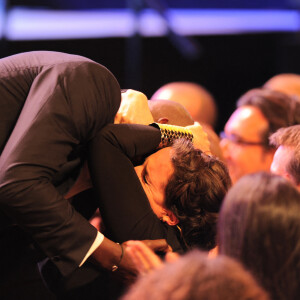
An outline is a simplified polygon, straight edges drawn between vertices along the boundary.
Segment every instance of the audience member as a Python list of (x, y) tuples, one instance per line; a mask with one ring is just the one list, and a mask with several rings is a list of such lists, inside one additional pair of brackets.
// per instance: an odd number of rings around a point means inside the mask
[(223, 151), (223, 155), (229, 169), (230, 174), (233, 184), (244, 175), (259, 171), (269, 171), (275, 151), (274, 147), (269, 145), (268, 137), (278, 129), (300, 123), (300, 104), (297, 100), (282, 93), (266, 89), (252, 89), (241, 96), (237, 103), (237, 108), (230, 117), (225, 126), (224, 131), (221, 135), (221, 147)]
[(262, 87), (266, 88), (284, 93), (291, 96), (297, 95), (296, 96), (300, 97), (300, 76), (299, 74), (289, 73), (281, 73), (283, 74), (278, 74), (270, 78)]
[(170, 124), (174, 125), (185, 126), (193, 125), (194, 121), (189, 113), (183, 105), (174, 101), (164, 100), (153, 100), (148, 100), (148, 105), (153, 118), (155, 122), (166, 124)]
[(300, 189), (300, 125), (295, 125), (289, 127), (281, 128), (270, 136), (269, 140), (271, 145), (275, 146), (277, 149), (273, 158), (273, 161), (271, 165), (271, 172), (282, 176), (290, 180)]
[(258, 284), (254, 279), (251, 274), (244, 269), (241, 264), (225, 256), (220, 256), (211, 259), (207, 257), (206, 253), (195, 250), (178, 259), (177, 261), (165, 264), (149, 274), (142, 276), (138, 280), (121, 300), (134, 300), (138, 299), (149, 300), (187, 300), (251, 300), (265, 300), (269, 299), (267, 294)]
[(239, 260), (254, 276), (258, 281), (270, 294), (272, 299), (299, 300), (300, 290), (300, 212), (300, 194), (294, 185), (281, 176), (264, 172), (259, 172), (244, 176), (231, 188), (224, 200), (220, 214), (218, 228), (219, 252)]
[[(149, 106), (153, 100), (164, 100), (173, 101), (182, 105), (190, 114), (194, 121), (199, 122), (207, 133), (211, 146), (211, 150), (212, 154), (216, 156), (222, 160), (224, 160), (220, 146), (220, 140), (218, 136), (213, 129), (216, 122), (217, 116), (217, 107), (215, 101), (210, 93), (203, 87), (195, 83), (187, 82), (173, 82), (163, 86), (154, 93), (149, 102)], [(158, 108), (159, 106), (162, 104), (158, 104)]]
[(151, 99), (167, 100), (171, 100), (179, 103), (183, 105), (188, 111), (191, 115), (193, 119), (201, 124), (205, 123), (209, 125), (213, 128), (215, 126), (217, 119), (217, 106), (215, 101), (213, 97), (210, 92), (206, 90), (203, 86), (192, 82), (173, 82), (165, 84), (161, 87), (152, 95)]
[[(194, 121), (191, 116), (189, 112), (178, 102), (167, 100), (163, 100), (153, 99), (148, 101), (148, 105), (155, 122), (173, 124), (173, 125), (186, 126), (194, 124)], [(210, 143), (210, 149), (212, 154), (220, 159), (224, 162), (222, 151), (220, 145), (220, 140), (218, 136), (212, 128), (212, 127), (205, 123), (201, 123), (201, 125), (206, 133), (207, 133), (208, 139)]]

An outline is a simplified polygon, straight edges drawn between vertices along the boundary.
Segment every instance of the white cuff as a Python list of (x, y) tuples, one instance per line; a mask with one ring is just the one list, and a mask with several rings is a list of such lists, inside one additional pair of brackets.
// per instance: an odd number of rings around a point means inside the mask
[(82, 261), (79, 266), (80, 268), (84, 263), (89, 257), (101, 244), (104, 238), (104, 235), (98, 231), (97, 230), (97, 235), (92, 245)]

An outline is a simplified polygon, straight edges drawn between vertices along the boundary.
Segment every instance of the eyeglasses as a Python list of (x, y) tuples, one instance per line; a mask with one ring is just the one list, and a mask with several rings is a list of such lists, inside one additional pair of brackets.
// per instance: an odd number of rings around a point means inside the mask
[(258, 145), (265, 146), (267, 145), (263, 142), (258, 142), (246, 141), (242, 138), (236, 135), (232, 134), (228, 135), (224, 132), (220, 132), (220, 137), (222, 140), (225, 139), (235, 144), (246, 145), (252, 146), (253, 145)]

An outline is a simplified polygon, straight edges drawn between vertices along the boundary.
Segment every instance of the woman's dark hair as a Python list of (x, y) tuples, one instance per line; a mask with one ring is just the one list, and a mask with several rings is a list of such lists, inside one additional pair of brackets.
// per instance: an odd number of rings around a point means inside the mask
[(251, 274), (244, 269), (241, 264), (225, 256), (218, 256), (215, 258), (208, 258), (206, 253), (201, 252), (197, 250), (194, 250), (180, 258), (175, 262), (166, 264), (161, 268), (139, 279), (121, 300), (134, 300), (138, 299), (149, 300), (196, 300), (200, 299), (204, 300), (269, 300), (267, 293), (262, 289), (254, 279)]
[(226, 166), (216, 157), (205, 154), (200, 150), (194, 148), (191, 142), (184, 140), (179, 140), (173, 145), (174, 153), (172, 160), (174, 168), (174, 172), (166, 188), (166, 207), (173, 212), (178, 219), (183, 239), (188, 247), (199, 247), (205, 250), (209, 250), (215, 247), (216, 243), (216, 227), (218, 216), (222, 201), (231, 184), (230, 177)]
[(273, 299), (299, 299), (300, 289), (300, 193), (292, 184), (282, 177), (272, 174), (261, 172), (242, 177), (231, 189), (225, 198), (221, 209), (218, 226), (219, 253), (230, 256), (239, 260), (250, 270), (265, 289), (271, 294)]

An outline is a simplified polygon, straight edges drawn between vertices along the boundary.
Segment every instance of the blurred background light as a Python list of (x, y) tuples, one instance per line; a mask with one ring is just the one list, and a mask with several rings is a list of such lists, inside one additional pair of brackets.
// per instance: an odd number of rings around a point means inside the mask
[[(5, 19), (3, 9), (1, 13), (1, 19), (6, 21), (1, 22), (2, 27), (1, 31), (7, 40), (61, 39), (76, 38), (96, 38), (119, 37), (128, 37), (134, 34), (135, 30), (143, 36), (162, 36), (166, 34), (168, 30), (168, 25), (164, 19), (155, 11), (151, 9), (144, 9), (137, 15), (128, 9), (110, 9), (78, 10), (60, 10), (35, 8), (15, 7), (8, 10)], [(293, 10), (231, 9), (168, 9), (167, 14), (170, 28), (175, 32), (182, 35), (233, 34), (263, 32), (298, 31), (300, 26), (299, 17), (299, 11)]]

